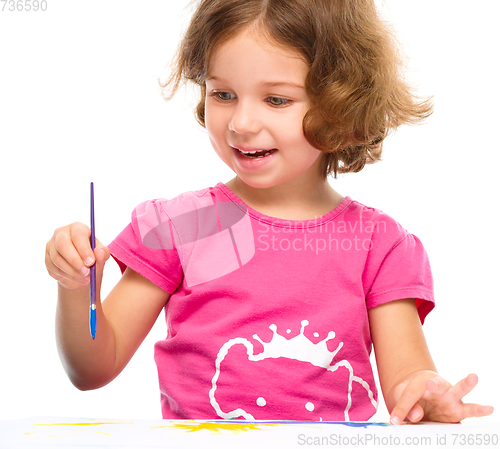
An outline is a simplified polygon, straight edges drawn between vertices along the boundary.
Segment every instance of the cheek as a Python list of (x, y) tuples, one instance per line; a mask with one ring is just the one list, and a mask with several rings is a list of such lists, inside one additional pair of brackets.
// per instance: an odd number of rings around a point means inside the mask
[(294, 147), (295, 149), (294, 156), (297, 166), (309, 167), (316, 163), (323, 153), (319, 150), (310, 145), (304, 136), (302, 132), (299, 138), (298, 136)]
[(206, 103), (205, 106), (205, 127), (208, 133), (211, 138), (219, 138), (225, 131), (225, 118), (223, 113), (219, 108), (211, 106)]
[(323, 152), (312, 146), (306, 138), (304, 134), (303, 127), (303, 118), (305, 115), (307, 109), (305, 109), (304, 114), (301, 118), (296, 127), (297, 133), (296, 135), (297, 141), (300, 141), (300, 146), (302, 147), (304, 154), (307, 154), (306, 158), (311, 161), (311, 164), (315, 162), (323, 153)]
[(225, 137), (225, 128), (223, 120), (219, 116), (213, 109), (207, 108), (205, 110), (205, 128), (207, 132), (211, 145), (217, 155), (226, 163), (228, 163), (228, 157), (227, 148)]
[(305, 105), (304, 108), (298, 109), (289, 114), (285, 114), (279, 118), (279, 127), (281, 130), (282, 137), (290, 141), (293, 140), (300, 143), (307, 142), (304, 135), (303, 130), (303, 120), (307, 110)]
[(304, 134), (302, 124), (302, 117), (298, 117), (294, 120), (288, 120), (282, 124), (281, 140), (281, 142), (289, 148), (295, 149), (295, 155), (300, 157), (300, 159), (313, 162), (321, 155), (322, 152), (310, 145)]
[(216, 140), (221, 137), (220, 136), (220, 126), (214, 116), (206, 111), (205, 116), (205, 128), (209, 136), (210, 140)]

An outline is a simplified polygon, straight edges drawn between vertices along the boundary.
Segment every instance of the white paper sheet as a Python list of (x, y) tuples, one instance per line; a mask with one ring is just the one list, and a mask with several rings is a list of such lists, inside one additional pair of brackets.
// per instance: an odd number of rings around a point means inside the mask
[(186, 420), (136, 420), (82, 419), (35, 417), (22, 420), (0, 420), (0, 449), (37, 448), (171, 448), (259, 448), (268, 448), (333, 447), (400, 447), (404, 446), (427, 447), (499, 447), (500, 430), (498, 423), (479, 422), (452, 425), (438, 424), (405, 425), (396, 427), (383, 423), (365, 422), (329, 423), (280, 421), (222, 421)]

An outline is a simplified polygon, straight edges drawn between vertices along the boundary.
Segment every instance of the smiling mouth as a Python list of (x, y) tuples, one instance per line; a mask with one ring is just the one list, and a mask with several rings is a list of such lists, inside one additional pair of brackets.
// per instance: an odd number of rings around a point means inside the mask
[(234, 149), (238, 151), (238, 152), (246, 157), (251, 158), (261, 158), (269, 155), (278, 151), (276, 148), (274, 148), (270, 150), (260, 150), (244, 151), (237, 148)]

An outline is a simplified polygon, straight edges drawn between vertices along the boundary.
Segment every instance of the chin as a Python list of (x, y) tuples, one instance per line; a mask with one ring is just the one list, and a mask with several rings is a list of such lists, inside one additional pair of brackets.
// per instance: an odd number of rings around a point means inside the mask
[(284, 183), (278, 180), (266, 179), (265, 180), (263, 176), (255, 177), (255, 179), (242, 177), (237, 174), (236, 175), (240, 180), (243, 183), (247, 186), (252, 188), (265, 190), (266, 189), (272, 188), (279, 185)]

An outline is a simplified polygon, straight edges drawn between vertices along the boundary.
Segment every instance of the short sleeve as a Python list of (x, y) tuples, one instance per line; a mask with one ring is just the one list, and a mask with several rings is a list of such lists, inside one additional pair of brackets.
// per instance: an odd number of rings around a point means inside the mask
[(111, 254), (119, 265), (123, 273), (128, 266), (170, 294), (176, 290), (182, 281), (183, 276), (180, 261), (171, 236), (170, 222), (163, 212), (161, 201), (153, 200), (142, 203), (136, 207), (132, 213), (131, 223), (108, 245)]
[(405, 231), (402, 238), (384, 254), (374, 254), (372, 259), (380, 259), (378, 264), (368, 264), (368, 269), (367, 277), (371, 279), (369, 290), (366, 296), (367, 308), (369, 308), (398, 299), (415, 298), (420, 319), (423, 324), (426, 315), (434, 308), (433, 280), (428, 256), (420, 240), (415, 236)]

